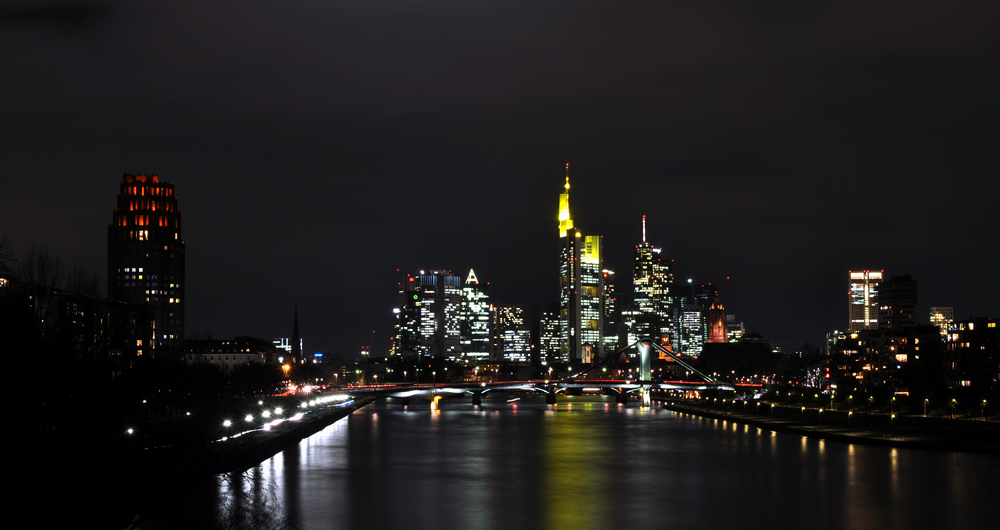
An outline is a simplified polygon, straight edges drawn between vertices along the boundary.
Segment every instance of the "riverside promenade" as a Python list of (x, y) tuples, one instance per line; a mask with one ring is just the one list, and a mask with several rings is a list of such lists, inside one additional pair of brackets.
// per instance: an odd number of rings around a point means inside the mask
[(799, 406), (769, 401), (748, 401), (711, 399), (693, 400), (682, 400), (661, 396), (654, 396), (653, 400), (661, 402), (664, 409), (684, 413), (742, 423), (778, 432), (845, 442), (907, 448), (1000, 454), (1000, 422), (935, 416), (911, 415), (871, 412), (864, 410), (833, 410)]

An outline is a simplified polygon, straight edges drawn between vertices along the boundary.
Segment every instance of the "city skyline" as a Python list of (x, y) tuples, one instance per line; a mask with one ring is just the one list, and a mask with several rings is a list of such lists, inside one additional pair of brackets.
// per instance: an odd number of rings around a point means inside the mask
[[(13, 52), (0, 60), (12, 81), (0, 88), (5, 126), (0, 227), (20, 256), (33, 244), (104, 277), (108, 217), (121, 173), (155, 174), (176, 185), (184, 213), (186, 253), (185, 334), (286, 338), (296, 300), (306, 349), (355, 355), (376, 330), (375, 355), (384, 350), (392, 329), (398, 270), (471, 269), (490, 281), (493, 300), (526, 306), (558, 299), (554, 201), (566, 162), (573, 166), (573, 217), (588, 233), (604, 235), (604, 267), (618, 272), (617, 295), (631, 291), (629, 272), (642, 214), (647, 216), (648, 236), (674, 264), (676, 278), (717, 283), (726, 310), (787, 351), (846, 326), (844, 283), (849, 270), (884, 270), (886, 277), (910, 274), (921, 286), (915, 320), (927, 323), (930, 307), (953, 307), (956, 319), (1000, 314), (993, 203), (1000, 194), (996, 93), (1000, 90), (1000, 46), (994, 34), (1000, 15), (992, 5), (957, 11), (935, 6), (907, 6), (904, 20), (893, 3), (802, 6), (791, 12), (762, 7), (644, 6), (636, 11), (588, 5), (472, 6), (461, 12), (432, 2), (420, 9), (285, 5), (279, 16), (260, 5), (232, 14), (219, 4), (138, 6), (68, 2), (48, 9), (0, 8), (0, 43)], [(275, 45), (263, 54), (257, 42)]]

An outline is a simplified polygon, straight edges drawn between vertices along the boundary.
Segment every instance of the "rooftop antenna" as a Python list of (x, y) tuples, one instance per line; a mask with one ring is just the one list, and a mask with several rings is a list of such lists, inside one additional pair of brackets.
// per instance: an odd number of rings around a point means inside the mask
[(644, 213), (642, 223), (642, 238), (644, 244), (646, 241), (646, 216)]

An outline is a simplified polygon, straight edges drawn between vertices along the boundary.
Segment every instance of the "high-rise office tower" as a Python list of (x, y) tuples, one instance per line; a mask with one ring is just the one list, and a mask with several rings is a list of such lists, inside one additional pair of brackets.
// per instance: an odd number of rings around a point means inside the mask
[(911, 327), (915, 326), (915, 307), (917, 303), (917, 283), (909, 274), (899, 276), (893, 276), (887, 281), (883, 281), (878, 288), (879, 328), (888, 328)]
[(549, 303), (535, 304), (532, 309), (532, 318), (531, 341), (534, 355), (538, 357), (531, 360), (546, 365), (554, 362), (560, 357), (560, 307), (558, 301)]
[(878, 328), (879, 307), (878, 300), (879, 285), (882, 280), (883, 275), (882, 271), (873, 271), (866, 270), (858, 272), (849, 271), (849, 331), (853, 332), (870, 329)]
[(149, 304), (156, 310), (153, 324), (155, 336), (153, 347), (160, 352), (183, 353), (185, 282), (185, 244), (181, 237), (181, 219), (173, 184), (160, 180), (157, 175), (134, 175), (125, 173), (121, 185), (112, 222), (108, 228), (108, 298), (135, 304)]
[(648, 336), (666, 347), (672, 348), (675, 341), (674, 297), (671, 291), (674, 279), (670, 261), (661, 258), (662, 249), (654, 247), (646, 240), (646, 215), (642, 217), (642, 243), (636, 246), (634, 254), (633, 282), (634, 288), (634, 302), (630, 321), (635, 324), (629, 334), (630, 343), (639, 338)]
[(524, 308), (516, 305), (493, 305), (492, 310), (492, 335), (493, 339), (492, 352), (492, 360), (497, 361), (526, 362), (530, 361), (531, 331), (524, 318)]
[(938, 327), (943, 340), (947, 340), (948, 331), (954, 320), (954, 311), (953, 307), (930, 307), (930, 324)]
[(561, 247), (560, 262), (560, 304), (561, 338), (559, 362), (593, 362), (593, 357), (602, 355), (604, 328), (602, 323), (604, 316), (603, 251), (603, 236), (586, 236), (574, 224), (570, 215), (569, 200), (569, 186), (568, 163), (564, 191), (560, 195), (558, 220)]
[(604, 331), (603, 346), (602, 350), (604, 355), (610, 354), (619, 348), (619, 337), (620, 311), (615, 293), (615, 272), (604, 268), (602, 271), (604, 287), (604, 318), (603, 323)]
[(678, 288), (675, 307), (675, 327), (678, 338), (677, 342), (681, 352), (686, 355), (697, 356), (701, 353), (703, 346), (708, 339), (709, 323), (709, 316), (706, 308), (709, 308), (717, 295), (717, 291), (712, 283), (702, 284), (695, 283), (692, 279), (687, 279), (688, 296), (682, 296)]
[(488, 283), (482, 285), (471, 268), (462, 289), (461, 333), (460, 337), (462, 353), (461, 357), (464, 362), (481, 362), (489, 360), (490, 350), (490, 308), (488, 288)]
[(461, 278), (446, 271), (419, 271), (419, 274), (408, 274), (399, 285), (400, 306), (397, 315), (396, 335), (394, 347), (396, 354), (407, 356), (435, 356), (457, 361), (461, 358), (461, 316), (463, 295)]

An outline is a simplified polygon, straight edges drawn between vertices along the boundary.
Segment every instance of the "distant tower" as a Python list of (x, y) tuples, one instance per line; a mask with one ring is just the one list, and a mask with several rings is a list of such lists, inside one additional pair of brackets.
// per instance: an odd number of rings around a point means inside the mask
[(878, 296), (879, 286), (883, 275), (882, 271), (873, 271), (865, 270), (860, 272), (849, 271), (849, 331), (853, 332), (878, 328), (879, 312)]
[(291, 340), (291, 363), (302, 363), (302, 343), (300, 335), (297, 311), (297, 305), (296, 303), (294, 313), (293, 330)]
[(604, 343), (604, 303), (605, 299), (603, 269), (603, 236), (585, 236), (571, 220), (569, 205), (569, 165), (567, 164), (564, 192), (560, 194), (558, 219), (561, 251), (560, 258), (560, 349), (559, 362), (591, 362), (593, 357), (602, 355)]
[(161, 181), (157, 175), (134, 175), (125, 173), (123, 177), (112, 222), (108, 227), (108, 258), (107, 262), (108, 298), (133, 304), (146, 304), (155, 308), (153, 351), (181, 353), (183, 349), (185, 285), (185, 245), (181, 237), (181, 217), (172, 183)]
[(712, 343), (724, 343), (728, 342), (728, 328), (726, 316), (724, 308), (719, 299), (718, 291), (716, 291), (714, 299), (708, 311), (708, 337), (707, 342)]

